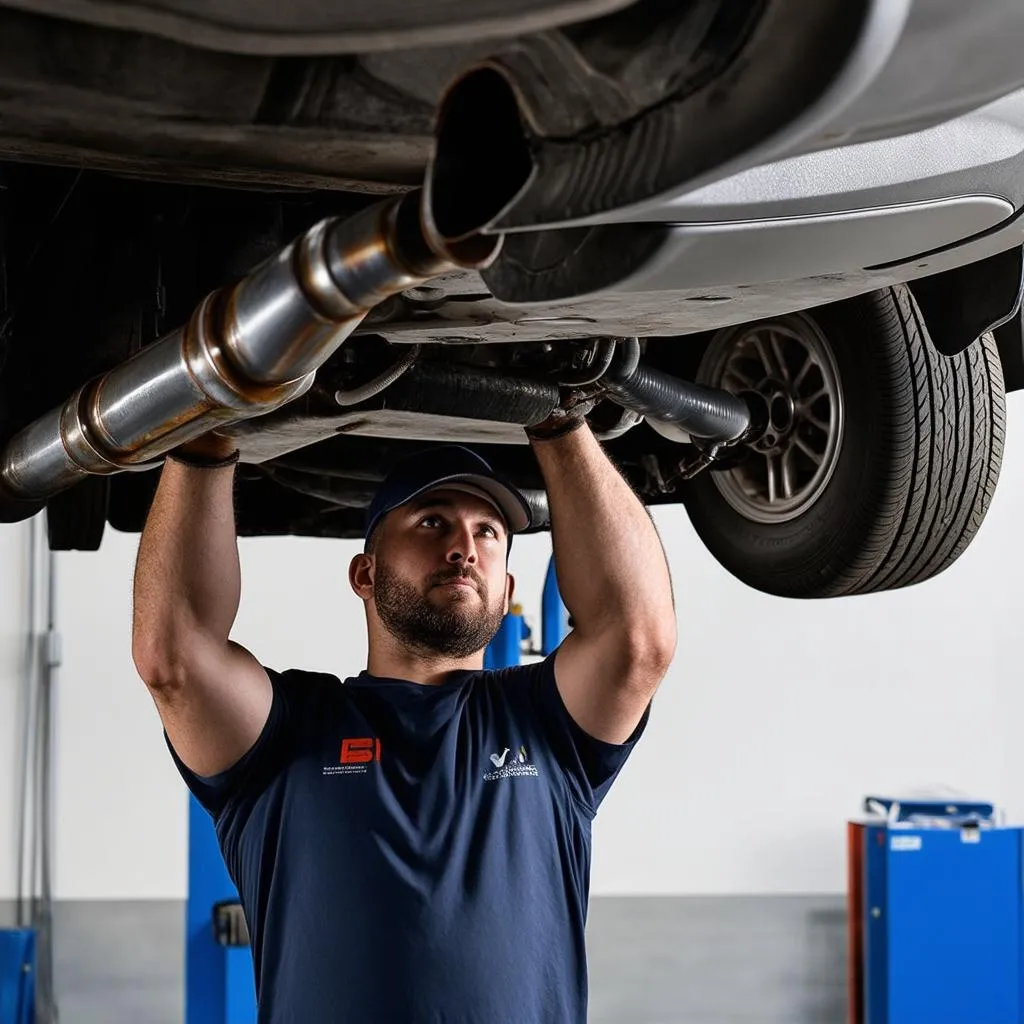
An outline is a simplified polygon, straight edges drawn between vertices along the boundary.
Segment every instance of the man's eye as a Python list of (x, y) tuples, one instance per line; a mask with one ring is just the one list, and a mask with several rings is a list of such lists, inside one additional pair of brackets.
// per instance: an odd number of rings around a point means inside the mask
[(497, 538), (498, 534), (497, 529), (493, 526), (489, 524), (484, 524), (481, 528), (482, 532), (486, 533), (492, 537)]
[(434, 515), (424, 517), (420, 522), (420, 525), (425, 526), (436, 526), (441, 524), (441, 517)]

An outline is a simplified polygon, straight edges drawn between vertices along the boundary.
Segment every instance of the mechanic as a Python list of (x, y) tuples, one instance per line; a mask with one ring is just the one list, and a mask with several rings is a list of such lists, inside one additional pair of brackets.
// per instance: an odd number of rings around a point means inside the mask
[(514, 584), (506, 565), (512, 534), (531, 525), (524, 497), (469, 448), (439, 444), (396, 466), (382, 485), (369, 510), (365, 547), (349, 564), (349, 585), (364, 603), (368, 635), (368, 667), (352, 678), (299, 670), (274, 671), (229, 638), (241, 595), (232, 481), (239, 453), (214, 433), (174, 450), (166, 459), (139, 546), (134, 593), (133, 656), (156, 704), (172, 759), (215, 823), (218, 840), (250, 926), (260, 1022), (391, 1024), (584, 1024), (587, 1013), (586, 921), (593, 816), (646, 726), (653, 696), (675, 651), (676, 623), (667, 562), (649, 513), (608, 458), (582, 417), (561, 411), (528, 432), (546, 486), (560, 590), (574, 627), (554, 654), (540, 663), (484, 672), (483, 655), (509, 607)]

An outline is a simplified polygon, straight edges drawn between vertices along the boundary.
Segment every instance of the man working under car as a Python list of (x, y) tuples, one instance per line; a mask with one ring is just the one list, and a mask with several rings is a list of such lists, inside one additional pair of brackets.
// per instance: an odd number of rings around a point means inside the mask
[(508, 608), (513, 582), (506, 569), (510, 534), (530, 525), (526, 501), (471, 451), (451, 445), (430, 449), (394, 468), (370, 507), (365, 548), (349, 565), (350, 586), (364, 602), (368, 633), (368, 667), (355, 678), (269, 669), (229, 638), (239, 601), (240, 579), (233, 507), (233, 453), (225, 440), (210, 434), (168, 456), (140, 543), (135, 582), (133, 655), (159, 711), (172, 756), (186, 782), (213, 817), (229, 873), (238, 886), (250, 928), (261, 1022), (392, 1024), (581, 1024), (586, 1020), (587, 984), (584, 933), (589, 884), (591, 819), (645, 726), (651, 700), (675, 650), (675, 617), (666, 562), (653, 523), (581, 418), (560, 414), (529, 431), (548, 494), (560, 589), (575, 626), (556, 653), (540, 664), (485, 673), (482, 655)]

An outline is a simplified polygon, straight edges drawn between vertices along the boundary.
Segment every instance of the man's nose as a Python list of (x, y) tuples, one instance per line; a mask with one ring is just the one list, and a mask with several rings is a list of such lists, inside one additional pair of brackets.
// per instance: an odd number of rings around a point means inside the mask
[(457, 564), (462, 563), (475, 564), (478, 559), (472, 530), (468, 524), (459, 524), (454, 528), (447, 555), (448, 563)]

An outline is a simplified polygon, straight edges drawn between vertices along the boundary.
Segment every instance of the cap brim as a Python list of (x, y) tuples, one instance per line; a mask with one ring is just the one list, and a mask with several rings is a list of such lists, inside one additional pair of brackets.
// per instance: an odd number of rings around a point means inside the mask
[(403, 504), (431, 491), (464, 484), (479, 492), (491, 501), (504, 518), (510, 532), (517, 533), (526, 529), (533, 523), (530, 507), (523, 496), (513, 488), (492, 477), (468, 473), (459, 473), (433, 480), (427, 485), (410, 495)]

